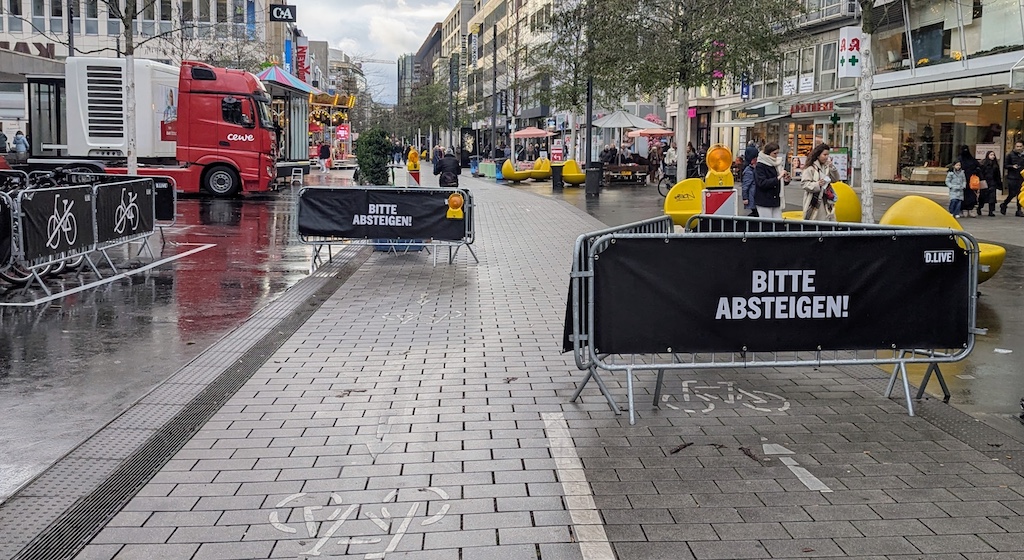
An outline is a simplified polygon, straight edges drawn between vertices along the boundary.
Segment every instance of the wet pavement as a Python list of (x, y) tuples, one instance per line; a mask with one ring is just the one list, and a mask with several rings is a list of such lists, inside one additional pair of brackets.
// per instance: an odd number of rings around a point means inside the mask
[[(886, 373), (870, 367), (725, 368), (699, 373), (674, 371), (667, 374), (665, 407), (650, 407), (654, 375), (637, 376), (638, 423), (612, 413), (597, 388), (587, 386), (579, 403), (569, 399), (582, 377), (569, 354), (559, 353), (569, 252), (576, 235), (599, 228), (600, 222), (576, 208), (512, 188), (466, 180), (476, 203), (478, 265), (464, 256), (453, 265), (432, 266), (428, 255), (371, 253), (346, 276), (320, 269), (277, 299), (309, 314), (279, 312), (275, 323), (264, 310), (172, 377), (174, 388), (163, 386), (0, 508), (0, 544), (0, 556), (81, 560), (346, 557), (383, 559), (622, 560), (840, 557), (993, 560), (1024, 555), (1024, 460), (1024, 440), (1007, 437), (941, 403), (926, 402), (909, 418), (900, 399), (880, 396)], [(177, 407), (189, 412), (198, 402), (177, 393), (205, 394), (257, 349), (262, 356), (247, 362), (249, 375), (206, 419), (177, 429), (188, 436), (154, 471), (133, 470), (140, 457), (128, 435), (154, 448)], [(736, 388), (712, 410), (684, 405), (695, 377), (701, 394)], [(72, 478), (67, 474), (102, 455), (109, 470)], [(625, 375), (607, 374), (609, 389), (619, 397), (625, 390)], [(256, 341), (265, 333), (284, 340), (272, 349)], [(158, 407), (169, 410), (160, 419), (143, 413)]]
[[(236, 200), (179, 199), (177, 225), (166, 229), (163, 249), (159, 234), (150, 237), (150, 245), (157, 255), (173, 254), (207, 243), (215, 246), (127, 280), (121, 280), (34, 308), (0, 308), (0, 411), (0, 499), (43, 470), (209, 346), (309, 273), (309, 250), (292, 239), (290, 191)], [(0, 301), (19, 301), (25, 298), (9, 290)], [(67, 274), (66, 285), (77, 284)]]
[[(0, 422), (0, 501), (254, 313), (308, 274), (309, 250), (292, 239), (292, 190), (235, 200), (180, 199), (178, 225), (167, 230), (165, 252), (177, 252), (197, 244), (211, 243), (215, 246), (142, 276), (78, 294), (36, 309), (0, 309), (0, 404), (5, 412)], [(956, 407), (1008, 433), (1021, 433), (1018, 402), (1024, 394), (1024, 336), (1024, 321), (1019, 304), (1024, 279), (1024, 219), (1001, 216), (962, 221), (980, 239), (1003, 244), (1008, 250), (1007, 262), (994, 279), (982, 286), (977, 325), (988, 329), (968, 361), (944, 367)], [(589, 200), (578, 187), (552, 194), (550, 182), (517, 184), (508, 188), (562, 200), (611, 226), (660, 215), (662, 200), (653, 186), (604, 188), (600, 197)], [(312, 174), (306, 184), (348, 184), (351, 172), (333, 172), (326, 176)], [(877, 216), (898, 198), (898, 193), (885, 192), (876, 197)], [(436, 183), (426, 166), (423, 175), (425, 183)], [(929, 393), (939, 395), (938, 385), (933, 382)], [(150, 243), (159, 252), (156, 237)]]

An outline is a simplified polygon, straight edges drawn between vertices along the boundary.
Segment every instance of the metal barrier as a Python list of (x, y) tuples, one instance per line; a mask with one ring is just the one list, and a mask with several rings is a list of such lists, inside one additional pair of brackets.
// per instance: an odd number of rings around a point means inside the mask
[[(156, 262), (156, 257), (145, 240), (154, 233), (157, 222), (158, 197), (161, 193), (156, 184), (162, 185), (164, 199), (161, 206), (172, 224), (175, 216), (176, 196), (171, 178), (98, 174), (92, 173), (37, 174), (33, 184), (32, 175), (0, 173), (0, 185), (17, 190), (17, 199), (11, 200), (6, 194), (0, 219), (0, 272), (17, 263), (18, 272), (13, 277), (5, 276), (11, 282), (24, 286), (23, 293), (34, 284), (38, 284), (46, 294), (46, 300), (65, 295), (70, 291), (80, 291), (81, 287), (67, 288), (62, 283), (60, 293), (54, 294), (42, 276), (54, 270), (75, 269), (81, 275), (80, 265), (87, 265), (98, 279), (87, 286), (92, 287), (135, 272), (121, 272), (108, 252), (111, 248), (127, 246), (131, 243), (141, 241), (136, 257), (145, 252)], [(113, 273), (105, 275), (91, 256), (97, 252)], [(4, 218), (10, 220), (10, 239), (3, 242)], [(36, 188), (58, 180), (67, 186)], [(147, 270), (156, 264), (142, 266), (138, 271)], [(0, 305), (25, 305), (7, 302)], [(10, 251), (5, 261), (5, 251)]]
[(13, 264), (14, 252), (14, 228), (13, 201), (6, 193), (0, 191), (0, 271), (5, 271)]
[[(296, 234), (301, 243), (312, 245), (311, 269), (323, 262), (321, 253), (326, 247), (330, 261), (332, 245), (366, 245), (385, 246), (397, 253), (425, 247), (431, 252), (436, 266), (437, 253), (429, 248), (448, 247), (450, 264), (463, 246), (467, 248), (475, 262), (480, 262), (471, 246), (475, 239), (474, 205), (471, 193), (465, 188), (339, 187), (304, 187), (298, 191), (295, 220)], [(461, 207), (453, 200), (453, 195), (461, 196)]]
[[(659, 405), (665, 370), (875, 364), (896, 364), (885, 394), (888, 398), (901, 375), (909, 415), (914, 414), (905, 364), (953, 362), (967, 357), (974, 345), (979, 244), (963, 231), (820, 222), (800, 222), (700, 215), (690, 220), (688, 233), (632, 233), (630, 225), (581, 236), (576, 243), (567, 318), (571, 315), (571, 330), (567, 326), (562, 349), (573, 351), (579, 368), (588, 372), (573, 397), (574, 401), (593, 378), (615, 413), (621, 412), (598, 371), (625, 371), (630, 422), (635, 423), (633, 373), (644, 370), (658, 371), (654, 399)], [(929, 368), (944, 386), (938, 366)], [(767, 324), (772, 329), (770, 338), (762, 335)], [(784, 290), (770, 282), (786, 282)]]

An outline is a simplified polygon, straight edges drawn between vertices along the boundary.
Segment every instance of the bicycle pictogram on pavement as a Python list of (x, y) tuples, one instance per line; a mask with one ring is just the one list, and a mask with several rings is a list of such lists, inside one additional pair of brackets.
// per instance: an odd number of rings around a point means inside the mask
[[(365, 506), (355, 503), (345, 506), (342, 496), (336, 493), (331, 494), (327, 507), (333, 502), (334, 507), (326, 517), (317, 518), (317, 512), (324, 510), (324, 506), (302, 506), (302, 524), (298, 529), (282, 520), (278, 510), (285, 509), (292, 510), (299, 506), (292, 504), (305, 498), (308, 493), (296, 493), (280, 501), (269, 515), (269, 522), (276, 529), (286, 534), (297, 536), (302, 529), (306, 538), (317, 539), (313, 546), (300, 554), (313, 557), (319, 556), (325, 552), (325, 548), (332, 544), (343, 547), (350, 545), (383, 545), (386, 537), (390, 537), (382, 550), (364, 553), (364, 560), (383, 560), (389, 552), (394, 552), (414, 521), (418, 520), (420, 526), (430, 526), (442, 520), (452, 507), (447, 502), (449, 495), (442, 488), (426, 487), (418, 490), (445, 501), (434, 515), (426, 515), (431, 499), (404, 503), (395, 502), (399, 490), (392, 490), (381, 501), (380, 514), (363, 510), (361, 517), (371, 521), (386, 536), (349, 536), (334, 538), (348, 520), (360, 517), (358, 512)], [(405, 510), (405, 514), (393, 514), (388, 506), (398, 511)], [(285, 521), (289, 520), (292, 515), (284, 514)]]

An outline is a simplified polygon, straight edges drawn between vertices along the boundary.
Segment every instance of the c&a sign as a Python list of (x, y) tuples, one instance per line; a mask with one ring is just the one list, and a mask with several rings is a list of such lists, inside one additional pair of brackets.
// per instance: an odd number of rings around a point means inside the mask
[(296, 6), (273, 4), (269, 4), (269, 21), (274, 22), (297, 22)]

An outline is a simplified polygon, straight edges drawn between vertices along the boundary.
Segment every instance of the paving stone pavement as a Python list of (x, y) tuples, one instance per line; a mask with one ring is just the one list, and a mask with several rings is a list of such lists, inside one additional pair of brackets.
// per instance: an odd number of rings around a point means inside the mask
[[(432, 265), (429, 256), (374, 254), (256, 373), (90, 543), (77, 558), (242, 559), (256, 558), (477, 559), (709, 559), (839, 557), (869, 559), (1018, 559), (1024, 557), (1024, 479), (1000, 461), (919, 417), (908, 417), (899, 400), (885, 400), (859, 376), (838, 368), (744, 369), (667, 375), (665, 406), (650, 408), (653, 379), (640, 375), (637, 425), (611, 413), (596, 387), (588, 387), (580, 404), (567, 402), (580, 379), (570, 354), (559, 354), (570, 258), (575, 237), (603, 225), (566, 203), (464, 177), (477, 202), (477, 265), (461, 253), (455, 265)], [(711, 411), (702, 399), (685, 399), (698, 391), (717, 404)], [(623, 381), (608, 377), (612, 391), (623, 394)], [(1024, 453), (1024, 446), (1012, 441), (1005, 454)]]

